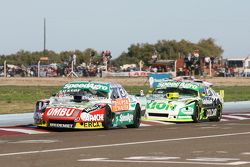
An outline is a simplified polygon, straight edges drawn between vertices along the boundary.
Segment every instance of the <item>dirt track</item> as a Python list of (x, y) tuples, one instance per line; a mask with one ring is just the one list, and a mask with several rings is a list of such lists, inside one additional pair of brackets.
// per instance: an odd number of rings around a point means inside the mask
[[(79, 80), (88, 81), (90, 80), (95, 81), (100, 81), (115, 82), (119, 83), (123, 85), (148, 85), (148, 81), (146, 77), (133, 78), (133, 77), (128, 78), (126, 77), (106, 78), (90, 77), (92, 78), (0, 78), (0, 86), (7, 85), (31, 86), (60, 86), (70, 81), (75, 81)], [(214, 86), (250, 86), (250, 78), (224, 78), (214, 77), (216, 78), (211, 78), (203, 79), (214, 84)]]

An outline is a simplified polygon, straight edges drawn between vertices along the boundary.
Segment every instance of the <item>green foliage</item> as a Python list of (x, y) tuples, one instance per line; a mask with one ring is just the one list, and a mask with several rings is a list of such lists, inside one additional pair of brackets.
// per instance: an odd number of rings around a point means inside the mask
[[(211, 38), (206, 39), (201, 39), (197, 44), (187, 41), (183, 39), (179, 42), (175, 40), (159, 40), (156, 44), (142, 43), (133, 44), (128, 48), (128, 52), (124, 52), (116, 59), (112, 60), (112, 64), (115, 66), (120, 66), (124, 64), (138, 64), (141, 59), (147, 67), (149, 66), (149, 62), (152, 58), (152, 55), (156, 52), (159, 59), (163, 59), (172, 60), (188, 54), (198, 49), (200, 52), (200, 56), (210, 56), (219, 57), (223, 54), (223, 49), (219, 46), (215, 44), (215, 40)], [(15, 54), (7, 55), (0, 55), (0, 65), (3, 65), (4, 61), (6, 60), (8, 64), (23, 65), (27, 66), (37, 64), (41, 57), (47, 56), (50, 61), (42, 61), (41, 64), (45, 64), (56, 63), (62, 64), (66, 61), (68, 61), (70, 56), (74, 54), (77, 56), (77, 65), (84, 63), (82, 62), (89, 63), (92, 58), (92, 62), (98, 65), (102, 63), (102, 56), (96, 53), (94, 57), (91, 57), (91, 53), (96, 51), (89, 48), (83, 51), (78, 50), (72, 51), (65, 51), (58, 53), (48, 50), (37, 52), (32, 52), (21, 50)]]
[(77, 65), (78, 65), (84, 62), (87, 63), (89, 63), (90, 59), (90, 54), (93, 49), (89, 49), (89, 48), (84, 51), (77, 50), (73, 51), (62, 51), (64, 52), (57, 53), (53, 51), (46, 50), (44, 53), (43, 51), (37, 52), (32, 52), (21, 50), (16, 53), (17, 54), (5, 55), (0, 55), (0, 64), (1, 66), (4, 62), (6, 60), (8, 64), (13, 64), (21, 66), (22, 65), (26, 66), (31, 65), (36, 65), (42, 56), (43, 57), (48, 57), (49, 60), (47, 61), (42, 61), (41, 64), (47, 64), (54, 63), (63, 64), (64, 62), (69, 60), (70, 56), (75, 54), (77, 57)]
[(223, 49), (219, 46), (215, 44), (215, 40), (211, 38), (207, 38), (209, 39), (202, 39), (196, 44), (189, 41), (187, 41), (183, 39), (182, 40), (178, 42), (175, 40), (160, 40), (155, 44), (147, 44), (149, 43), (141, 44), (133, 44), (128, 48), (128, 52), (123, 52), (119, 57), (112, 61), (112, 63), (118, 66), (118, 65), (134, 63), (138, 64), (141, 59), (145, 64), (147, 67), (149, 64), (149, 60), (151, 60), (154, 53), (157, 52), (158, 58), (158, 59), (162, 59), (171, 60), (177, 59), (181, 56), (183, 57), (189, 53), (191, 53), (195, 50), (199, 50), (200, 56), (203, 57), (208, 56), (219, 57), (223, 54)]

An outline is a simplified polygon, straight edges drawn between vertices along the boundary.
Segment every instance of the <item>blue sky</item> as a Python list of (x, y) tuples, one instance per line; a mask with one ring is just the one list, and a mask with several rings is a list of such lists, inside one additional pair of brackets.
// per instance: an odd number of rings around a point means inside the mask
[(250, 0), (0, 0), (0, 55), (15, 53), (21, 49), (29, 51), (43, 51), (43, 19), (46, 18), (47, 30), (47, 43), (46, 48), (57, 52), (68, 50), (84, 50), (87, 48), (93, 48), (99, 51), (104, 50), (111, 50), (113, 57), (117, 57), (128, 48), (131, 44), (138, 43), (155, 43), (159, 40), (179, 40), (184, 39), (195, 43), (204, 38), (213, 38), (224, 50), (223, 56), (226, 58), (233, 57), (244, 57), (250, 54)]

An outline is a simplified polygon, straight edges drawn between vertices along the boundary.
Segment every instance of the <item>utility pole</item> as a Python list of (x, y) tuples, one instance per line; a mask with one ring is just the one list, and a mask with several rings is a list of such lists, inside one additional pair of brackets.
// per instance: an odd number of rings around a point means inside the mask
[(45, 56), (46, 48), (46, 18), (44, 18), (44, 45), (43, 56)]

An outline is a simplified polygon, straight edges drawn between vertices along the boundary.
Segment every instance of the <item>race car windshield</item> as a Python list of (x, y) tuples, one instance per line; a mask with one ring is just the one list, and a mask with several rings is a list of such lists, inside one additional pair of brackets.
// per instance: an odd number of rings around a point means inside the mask
[(97, 90), (92, 90), (89, 89), (85, 90), (81, 90), (78, 92), (74, 94), (78, 96), (89, 97), (93, 97), (106, 98), (108, 97), (108, 93), (106, 92), (101, 91)]
[(153, 92), (153, 94), (163, 94), (165, 95), (166, 93), (173, 92), (177, 92), (181, 95), (192, 96), (198, 96), (198, 92), (194, 90), (189, 89), (177, 88), (167, 88), (163, 89), (155, 89)]
[[(69, 95), (70, 96), (78, 97), (81, 99), (97, 98), (108, 98), (108, 92), (100, 91), (100, 90), (84, 89), (86, 90), (81, 90), (73, 92), (64, 92), (63, 94), (67, 96)], [(82, 98), (80, 98), (81, 96)]]

